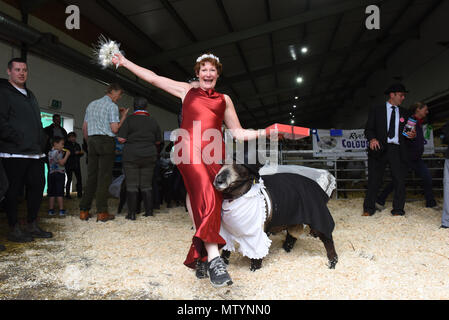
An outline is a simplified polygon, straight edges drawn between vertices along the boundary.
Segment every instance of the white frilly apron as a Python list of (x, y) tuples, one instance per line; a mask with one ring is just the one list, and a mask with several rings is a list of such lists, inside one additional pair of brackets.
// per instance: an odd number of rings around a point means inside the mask
[(220, 232), (220, 236), (224, 238), (226, 244), (223, 249), (231, 252), (235, 252), (235, 242), (239, 243), (239, 250), (243, 255), (253, 259), (261, 259), (267, 255), (271, 244), (271, 241), (264, 231), (264, 226), (267, 211), (266, 204), (271, 205), (269, 201), (265, 202), (265, 196), (267, 196), (262, 178), (261, 178), (258, 183), (253, 185), (249, 191), (238, 199), (232, 201), (224, 200), (222, 206), (222, 218)]

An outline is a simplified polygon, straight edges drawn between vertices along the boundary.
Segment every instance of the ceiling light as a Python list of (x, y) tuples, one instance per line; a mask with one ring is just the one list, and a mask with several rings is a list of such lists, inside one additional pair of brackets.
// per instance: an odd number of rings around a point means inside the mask
[(289, 51), (292, 58), (292, 59), (296, 61), (297, 59), (296, 50), (294, 46), (292, 45), (289, 46)]
[(293, 105), (293, 108), (296, 109), (298, 107), (295, 105)]
[(302, 83), (303, 82), (303, 78), (301, 77), (297, 77), (296, 81), (298, 82), (296, 83)]
[(291, 124), (295, 124), (295, 121), (293, 120), (291, 120)]
[(308, 52), (308, 48), (306, 47), (302, 47), (301, 51), (304, 55), (305, 54)]
[(297, 96), (295, 96), (295, 100), (298, 100), (300, 98)]

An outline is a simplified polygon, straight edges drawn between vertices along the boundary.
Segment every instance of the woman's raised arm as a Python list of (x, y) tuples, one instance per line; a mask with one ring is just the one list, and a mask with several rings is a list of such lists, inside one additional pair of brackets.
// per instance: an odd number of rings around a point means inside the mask
[(193, 87), (187, 82), (180, 82), (164, 77), (158, 75), (152, 71), (139, 66), (125, 58), (122, 54), (116, 54), (112, 60), (114, 65), (123, 66), (134, 74), (141, 79), (169, 93), (170, 94), (183, 100), (188, 91)]
[(256, 130), (248, 129), (243, 129), (236, 113), (234, 105), (232, 101), (229, 96), (225, 95), (226, 107), (224, 116), (224, 120), (226, 127), (230, 130), (233, 137), (239, 141), (252, 140), (266, 135), (265, 129)]

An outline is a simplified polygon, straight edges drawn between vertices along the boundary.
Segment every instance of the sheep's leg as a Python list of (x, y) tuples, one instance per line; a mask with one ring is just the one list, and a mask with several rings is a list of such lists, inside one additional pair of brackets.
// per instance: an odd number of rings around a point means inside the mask
[(222, 258), (226, 265), (229, 265), (229, 259), (231, 255), (231, 251), (226, 250), (222, 250), (221, 258)]
[(332, 237), (330, 239), (328, 238), (322, 233), (316, 230), (311, 229), (311, 234), (315, 237), (319, 237), (319, 238), (323, 243), (324, 244), (329, 262), (328, 267), (331, 269), (335, 269), (335, 267), (338, 262), (338, 257), (335, 249), (334, 244)]
[(283, 244), (283, 247), (286, 252), (290, 252), (293, 248), (297, 240), (298, 239), (290, 235), (290, 234), (287, 230), (287, 235), (285, 240)]
[(261, 269), (262, 265), (262, 260), (264, 259), (251, 259), (251, 263), (250, 270), (251, 271), (255, 272), (256, 270)]

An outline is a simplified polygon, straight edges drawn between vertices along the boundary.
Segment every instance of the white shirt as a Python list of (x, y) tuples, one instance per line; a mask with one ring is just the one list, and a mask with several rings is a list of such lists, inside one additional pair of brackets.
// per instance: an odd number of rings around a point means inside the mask
[[(396, 106), (395, 111), (396, 115), (395, 116), (395, 135), (391, 140), (387, 135), (387, 143), (392, 143), (400, 145), (399, 144), (399, 120), (400, 116), (399, 112), (399, 108), (400, 107)], [(392, 106), (389, 102), (386, 102), (387, 123), (387, 134), (389, 130), (390, 119), (391, 117)]]
[(28, 96), (27, 90), (25, 89), (19, 88), (15, 86), (14, 86), (17, 90), (21, 92), (23, 95)]

